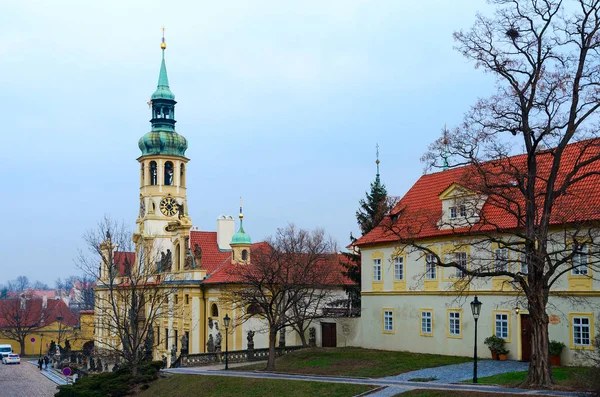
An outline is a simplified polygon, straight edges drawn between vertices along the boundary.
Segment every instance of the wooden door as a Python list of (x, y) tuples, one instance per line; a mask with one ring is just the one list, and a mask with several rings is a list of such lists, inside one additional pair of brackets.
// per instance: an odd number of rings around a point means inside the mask
[(322, 329), (322, 347), (336, 347), (336, 323), (321, 323)]
[(531, 357), (531, 325), (530, 316), (527, 314), (520, 314), (521, 330), (520, 328), (521, 336), (521, 361), (529, 361)]

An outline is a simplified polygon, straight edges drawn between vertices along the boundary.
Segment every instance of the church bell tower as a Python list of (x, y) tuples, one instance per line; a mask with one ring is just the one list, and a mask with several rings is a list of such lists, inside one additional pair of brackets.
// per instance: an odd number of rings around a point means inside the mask
[(175, 131), (175, 95), (170, 91), (165, 59), (166, 46), (163, 27), (163, 37), (160, 45), (162, 57), (157, 87), (149, 102), (152, 114), (151, 119), (151, 130), (140, 139), (138, 145), (142, 153), (137, 160), (140, 164), (140, 202), (137, 231), (134, 235), (135, 243), (145, 241), (145, 248), (152, 248), (158, 258), (163, 257), (156, 265), (158, 273), (179, 271), (183, 269), (184, 256), (189, 244), (189, 231), (191, 227), (191, 220), (188, 216), (186, 190), (186, 166), (189, 159), (184, 156), (187, 146), (187, 140)]

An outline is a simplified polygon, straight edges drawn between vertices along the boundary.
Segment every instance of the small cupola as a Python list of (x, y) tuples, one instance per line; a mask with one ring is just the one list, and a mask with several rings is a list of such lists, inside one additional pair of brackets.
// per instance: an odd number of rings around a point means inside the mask
[(243, 214), (242, 210), (241, 199), (240, 200), (240, 214), (239, 212), (240, 226), (239, 231), (233, 235), (230, 245), (232, 249), (232, 263), (241, 263), (246, 264), (250, 262), (250, 253), (251, 239), (249, 235), (244, 231), (243, 224)]

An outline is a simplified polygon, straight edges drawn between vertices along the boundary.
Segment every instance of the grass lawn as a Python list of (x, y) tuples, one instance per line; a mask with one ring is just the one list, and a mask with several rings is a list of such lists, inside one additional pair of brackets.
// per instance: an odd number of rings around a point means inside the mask
[(490, 393), (479, 392), (465, 391), (456, 391), (434, 390), (421, 390), (417, 389), (395, 395), (397, 396), (408, 397), (447, 397), (445, 396), (460, 397), (513, 397), (522, 396), (519, 394)]
[[(380, 377), (394, 375), (420, 369), (459, 363), (470, 362), (472, 358), (403, 352), (374, 350), (350, 347), (343, 348), (312, 348), (304, 349), (287, 354), (277, 359), (275, 367), (276, 372), (309, 374), (349, 376), (356, 377)], [(264, 370), (265, 364), (254, 365), (235, 368), (239, 370)]]
[[(567, 390), (580, 390), (581, 388), (582, 381), (586, 376), (589, 369), (585, 367), (553, 367), (552, 370), (554, 380), (557, 388)], [(495, 384), (510, 387), (518, 387), (525, 379), (527, 375), (527, 371), (522, 371), (520, 372), (511, 372), (478, 379), (479, 383), (486, 384)]]
[(204, 397), (234, 397), (243, 396), (248, 397), (271, 396), (302, 397), (307, 396), (332, 397), (336, 396), (343, 397), (353, 396), (375, 388), (375, 386), (355, 385), (300, 381), (274, 380), (195, 375), (186, 375), (174, 374), (151, 383), (149, 388), (140, 392), (135, 396), (142, 397), (195, 397), (200, 395)]

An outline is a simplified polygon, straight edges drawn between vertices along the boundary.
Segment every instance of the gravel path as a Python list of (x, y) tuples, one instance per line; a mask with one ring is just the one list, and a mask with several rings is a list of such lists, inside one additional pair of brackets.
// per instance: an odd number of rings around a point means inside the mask
[[(432, 368), (424, 369), (387, 377), (380, 379), (385, 380), (407, 381), (418, 378), (424, 379), (429, 378), (437, 378), (427, 383), (455, 383), (473, 379), (473, 362), (469, 363), (464, 363)], [(478, 377), (480, 378), (508, 372), (521, 371), (527, 371), (530, 363), (515, 361), (510, 361), (480, 360), (478, 363)]]

